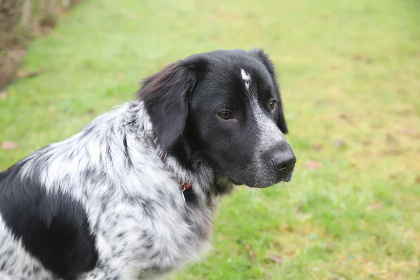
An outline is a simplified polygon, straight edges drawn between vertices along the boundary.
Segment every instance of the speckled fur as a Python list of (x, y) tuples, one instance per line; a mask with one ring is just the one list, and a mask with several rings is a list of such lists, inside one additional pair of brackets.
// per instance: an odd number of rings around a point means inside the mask
[[(87, 213), (91, 231), (96, 237), (96, 247), (99, 254), (98, 262), (94, 270), (82, 275), (77, 279), (150, 279), (179, 267), (184, 264), (198, 259), (208, 247), (212, 229), (212, 220), (217, 207), (218, 196), (211, 184), (224, 184), (224, 191), (232, 187), (221, 178), (214, 178), (212, 170), (203, 164), (197, 164), (193, 172), (187, 172), (174, 159), (167, 155), (164, 163), (159, 154), (161, 150), (156, 143), (151, 123), (143, 107), (142, 102), (131, 102), (97, 118), (81, 132), (62, 142), (53, 144), (29, 156), (19, 174), (22, 178), (36, 176), (48, 192), (60, 191), (69, 194), (83, 205)], [(19, 239), (14, 238), (0, 218), (0, 279), (56, 279), (51, 273), (43, 268), (40, 263), (24, 250)], [(194, 192), (198, 199), (196, 204), (185, 204), (179, 185), (179, 178), (192, 183)]]
[[(97, 118), (79, 133), (62, 142), (50, 145), (29, 156), (0, 174), (0, 280), (53, 280), (57, 279), (72, 280), (128, 280), (155, 279), (190, 262), (198, 260), (209, 247), (214, 215), (218, 207), (219, 198), (233, 189), (232, 182), (253, 187), (267, 187), (276, 183), (290, 180), (296, 160), (290, 145), (282, 134), (288, 131), (272, 63), (261, 50), (221, 50), (192, 56), (166, 67), (160, 72), (146, 79), (138, 94), (140, 101), (127, 103)], [(180, 182), (189, 182), (192, 186), (185, 202)], [(218, 113), (230, 110), (232, 118), (224, 119)], [(270, 100), (277, 101), (275, 109), (268, 107)]]

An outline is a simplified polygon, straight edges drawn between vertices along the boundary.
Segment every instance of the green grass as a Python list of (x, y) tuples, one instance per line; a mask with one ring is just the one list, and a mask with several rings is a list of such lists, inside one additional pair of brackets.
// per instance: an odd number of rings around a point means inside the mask
[[(0, 102), (0, 139), (20, 143), (18, 150), (0, 151), (0, 169), (4, 169), (23, 157), (51, 142), (62, 140), (78, 131), (97, 115), (107, 111), (114, 105), (133, 99), (140, 79), (154, 73), (169, 63), (198, 52), (222, 49), (262, 47), (270, 54), (278, 70), (290, 133), (288, 137), (294, 148), (298, 161), (293, 181), (267, 189), (255, 191), (241, 187), (232, 195), (225, 198), (216, 220), (213, 251), (201, 263), (193, 265), (170, 279), (418, 279), (420, 272), (420, 50), (420, 6), (418, 1), (223, 1), (136, 1), (91, 0), (80, 4), (70, 13), (60, 18), (56, 29), (46, 37), (36, 39), (28, 51), (24, 70), (45, 70), (41, 76), (17, 81), (7, 88), (8, 97)], [(311, 161), (323, 165), (311, 171)], [(272, 261), (274, 254), (281, 262)]]

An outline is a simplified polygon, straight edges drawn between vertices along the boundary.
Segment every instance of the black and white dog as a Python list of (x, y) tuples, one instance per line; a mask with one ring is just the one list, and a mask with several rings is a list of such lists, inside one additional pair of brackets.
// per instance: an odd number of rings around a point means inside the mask
[(221, 195), (231, 191), (234, 183), (260, 188), (291, 179), (296, 159), (284, 135), (287, 130), (273, 64), (261, 50), (222, 50), (192, 56), (169, 65), (160, 72), (146, 79), (138, 94), (139, 100), (125, 104), (97, 118), (79, 133), (64, 141), (50, 145), (22, 160), (0, 174), (0, 280), (57, 279), (88, 279), (92, 280), (117, 279), (152, 279), (191, 261), (197, 260), (208, 246), (212, 228), (212, 221)]

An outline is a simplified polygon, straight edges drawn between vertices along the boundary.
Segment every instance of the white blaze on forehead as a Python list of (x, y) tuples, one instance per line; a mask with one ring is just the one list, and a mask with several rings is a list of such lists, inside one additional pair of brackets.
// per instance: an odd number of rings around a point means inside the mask
[(260, 106), (258, 100), (258, 95), (255, 88), (250, 89), (251, 76), (248, 72), (241, 68), (241, 76), (245, 83), (247, 89), (247, 93), (251, 106), (252, 113), (256, 121), (257, 125), (259, 131), (257, 136), (259, 139), (260, 151), (263, 151), (269, 149), (277, 144), (281, 141), (284, 141), (284, 137), (283, 134), (272, 119), (266, 114)]
[(241, 74), (242, 78), (245, 82), (245, 85), (248, 91), (249, 91), (250, 81), (251, 81), (251, 77), (245, 70), (241, 68)]
[(242, 79), (246, 81), (250, 81), (251, 79), (250, 75), (243, 69), (241, 69), (241, 73)]

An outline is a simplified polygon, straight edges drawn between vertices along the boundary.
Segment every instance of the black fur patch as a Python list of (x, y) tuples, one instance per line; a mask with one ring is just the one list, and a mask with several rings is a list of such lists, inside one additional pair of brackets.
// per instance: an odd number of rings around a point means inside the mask
[(191, 167), (188, 165), (191, 155), (191, 148), (188, 140), (184, 134), (188, 116), (190, 98), (197, 84), (199, 78), (205, 70), (208, 62), (200, 55), (196, 55), (169, 65), (160, 72), (146, 79), (142, 87), (136, 94), (144, 101), (146, 110), (150, 117), (161, 146), (167, 151), (176, 157), (184, 167)]
[(16, 164), (4, 172), (0, 173), (0, 212), (4, 221), (15, 236), (21, 239), (25, 249), (41, 262), (44, 266), (58, 276), (65, 279), (75, 279), (80, 273), (92, 270), (95, 266), (98, 258), (98, 254), (95, 248), (95, 237), (89, 232), (89, 224), (86, 213), (80, 203), (70, 196), (63, 193), (47, 193), (44, 187), (40, 185), (35, 174), (30, 178), (20, 178), (19, 171), (25, 163), (23, 161)]

